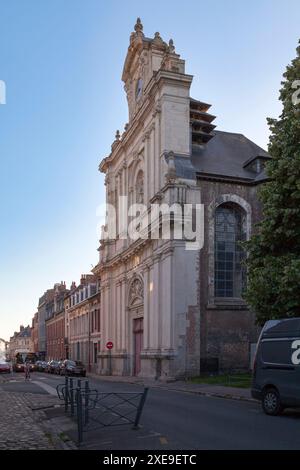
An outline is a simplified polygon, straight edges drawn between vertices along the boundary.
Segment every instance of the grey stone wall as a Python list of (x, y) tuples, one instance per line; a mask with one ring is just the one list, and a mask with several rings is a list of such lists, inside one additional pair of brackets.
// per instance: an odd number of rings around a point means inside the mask
[(221, 371), (248, 370), (250, 365), (250, 344), (256, 342), (259, 334), (259, 329), (255, 324), (255, 316), (242, 299), (229, 300), (225, 298), (216, 300), (211, 285), (214, 274), (214, 261), (212, 254), (214, 247), (214, 232), (211, 228), (214, 221), (214, 210), (210, 209), (227, 197), (223, 195), (230, 195), (230, 199), (234, 202), (242, 202), (249, 213), (249, 221), (251, 218), (251, 226), (248, 231), (250, 235), (254, 225), (259, 219), (261, 215), (261, 206), (256, 195), (258, 187), (210, 181), (198, 181), (201, 188), (201, 201), (205, 206), (205, 241), (204, 246), (199, 255), (199, 287), (200, 309), (200, 368), (202, 373)]

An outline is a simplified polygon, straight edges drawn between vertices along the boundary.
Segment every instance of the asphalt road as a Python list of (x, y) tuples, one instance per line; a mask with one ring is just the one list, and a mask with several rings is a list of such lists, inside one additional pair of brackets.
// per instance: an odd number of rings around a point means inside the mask
[[(150, 388), (142, 419), (142, 425), (149, 431), (148, 437), (158, 435), (162, 449), (199, 449), (300, 449), (299, 427), (300, 423), (300, 411), (290, 410), (280, 417), (269, 417), (262, 412), (259, 404), (249, 402), (226, 399), (207, 397), (185, 392), (176, 392), (163, 389)], [(20, 375), (11, 378), (18, 381), (0, 385), (6, 390), (36, 393), (53, 393), (57, 384), (63, 382), (64, 378), (41, 373), (33, 373), (31, 383), (25, 383)], [(140, 386), (130, 384), (106, 382), (100, 379), (90, 379), (90, 387), (105, 391), (134, 391), (141, 390)], [(144, 443), (146, 448), (147, 435), (145, 435)], [(139, 447), (143, 446), (142, 440), (140, 440)], [(147, 448), (151, 448), (151, 444), (147, 444)]]

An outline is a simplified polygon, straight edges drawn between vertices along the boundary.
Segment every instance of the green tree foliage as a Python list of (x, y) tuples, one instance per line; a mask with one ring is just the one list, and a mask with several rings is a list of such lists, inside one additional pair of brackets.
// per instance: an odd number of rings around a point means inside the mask
[(297, 49), (297, 56), (287, 68), (283, 76), (282, 87), (280, 91), (280, 99), (283, 105), (282, 113), (278, 119), (267, 119), (271, 132), (269, 150), (272, 160), (266, 164), (266, 172), (270, 180), (262, 186), (259, 193), (263, 208), (263, 218), (256, 228), (255, 233), (246, 245), (249, 255), (247, 260), (248, 276), (248, 282), (245, 298), (256, 313), (257, 324), (263, 324), (266, 320), (292, 316), (300, 316), (300, 91), (300, 44)]

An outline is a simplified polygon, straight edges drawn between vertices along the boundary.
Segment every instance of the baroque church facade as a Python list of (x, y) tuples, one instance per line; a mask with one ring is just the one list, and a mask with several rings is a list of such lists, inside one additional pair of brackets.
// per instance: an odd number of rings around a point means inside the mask
[[(115, 237), (101, 240), (99, 249), (100, 259), (93, 271), (100, 279), (101, 305), (100, 321), (101, 337), (98, 366), (98, 374), (129, 375), (155, 378), (161, 380), (197, 375), (201, 372), (250, 369), (251, 347), (257, 342), (258, 332), (254, 316), (241, 296), (247, 279), (243, 262), (245, 254), (239, 242), (249, 238), (254, 224), (260, 219), (261, 209), (257, 197), (257, 188), (265, 181), (264, 164), (270, 157), (265, 151), (241, 134), (218, 131), (213, 123), (216, 116), (209, 113), (210, 104), (190, 97), (190, 89), (193, 77), (185, 73), (185, 62), (176, 51), (172, 39), (167, 44), (157, 32), (153, 38), (145, 37), (142, 24), (139, 18), (131, 35), (122, 75), (128, 103), (129, 121), (121, 135), (118, 130), (109, 155), (102, 160), (98, 169), (105, 174), (106, 201), (117, 209), (117, 233)], [(124, 228), (120, 221), (120, 196), (127, 196), (129, 203), (143, 203), (149, 208), (154, 204), (204, 204), (204, 243), (202, 249), (188, 250), (184, 239), (164, 239), (138, 238), (133, 240), (121, 235)], [(109, 340), (114, 344), (110, 352), (105, 346)]]

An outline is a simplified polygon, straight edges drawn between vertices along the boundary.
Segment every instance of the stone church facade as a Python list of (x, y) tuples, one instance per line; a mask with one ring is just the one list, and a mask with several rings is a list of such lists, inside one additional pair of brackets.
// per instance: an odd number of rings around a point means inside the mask
[[(134, 375), (165, 380), (177, 377), (197, 375), (202, 372), (250, 368), (251, 343), (256, 343), (258, 332), (253, 315), (241, 297), (247, 277), (242, 263), (245, 256), (239, 242), (249, 238), (253, 226), (260, 218), (260, 208), (257, 198), (257, 188), (265, 180), (264, 163), (269, 157), (265, 151), (242, 135), (215, 130), (214, 116), (208, 112), (210, 105), (190, 97), (190, 88), (193, 77), (185, 73), (185, 63), (176, 51), (172, 40), (165, 43), (158, 32), (153, 38), (146, 38), (139, 18), (131, 35), (122, 77), (128, 101), (129, 119), (122, 134), (118, 130), (109, 156), (103, 159), (99, 168), (105, 175), (106, 199), (117, 211), (117, 233), (115, 237), (103, 239), (100, 244), (100, 261), (93, 271), (100, 279), (101, 299), (100, 327), (101, 335), (98, 368), (99, 374)], [(152, 204), (204, 204), (204, 243), (202, 249), (188, 250), (185, 239), (139, 238), (134, 240), (122, 235), (125, 228), (121, 220), (120, 196), (128, 196), (129, 205), (143, 203), (149, 210)], [(106, 348), (107, 341), (113, 341), (113, 349), (109, 352)], [(161, 219), (155, 220), (160, 225)]]

